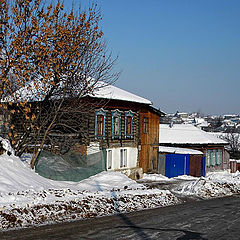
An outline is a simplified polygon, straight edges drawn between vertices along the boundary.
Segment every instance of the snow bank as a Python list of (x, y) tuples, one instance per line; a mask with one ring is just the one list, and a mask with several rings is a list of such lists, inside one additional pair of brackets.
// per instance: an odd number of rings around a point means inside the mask
[(199, 178), (191, 176), (185, 175), (181, 175), (176, 177), (170, 178), (167, 177), (163, 175), (159, 174), (143, 174), (142, 182), (143, 181), (154, 181), (169, 182), (173, 182), (177, 180), (195, 180)]
[(195, 177), (184, 175), (172, 178), (168, 178), (160, 174), (144, 174), (143, 181), (170, 182), (177, 182), (177, 180), (181, 180), (176, 187), (172, 189), (172, 193), (185, 196), (196, 196), (200, 198), (207, 199), (207, 198), (220, 197), (240, 193), (240, 172), (231, 173), (227, 170), (226, 171), (214, 172), (208, 173), (206, 177)]
[(48, 179), (38, 175), (17, 157), (10, 156), (6, 153), (0, 156), (0, 227), (4, 229), (24, 227), (41, 224), (99, 216), (117, 213), (120, 213), (175, 204), (181, 202), (170, 192), (165, 190), (149, 189), (124, 175), (118, 172), (103, 172), (77, 183), (75, 182), (56, 181)]
[(135, 181), (130, 179), (126, 176), (120, 173), (114, 172), (103, 172), (89, 178), (78, 183), (74, 182), (55, 181), (53, 180), (47, 179), (37, 174), (25, 164), (17, 157), (13, 156), (9, 156), (6, 154), (2, 154), (4, 155), (0, 155), (0, 192), (5, 193), (21, 191), (30, 190), (38, 191), (51, 188), (60, 189), (69, 188), (73, 190), (78, 190), (82, 191), (86, 190), (91, 192), (100, 191), (109, 191), (113, 189), (122, 189), (126, 186), (131, 189), (144, 188), (144, 186), (139, 184)]
[(170, 181), (174, 181), (174, 180), (167, 177), (163, 175), (159, 174), (148, 174), (144, 173), (143, 176), (142, 181), (164, 181), (168, 182)]
[(213, 172), (208, 174), (205, 178), (203, 177), (197, 179), (197, 180), (189, 182), (185, 182), (179, 185), (179, 186), (173, 191), (179, 193), (177, 194), (189, 195), (193, 195), (197, 196), (201, 198), (206, 198), (219, 197), (226, 196), (238, 193), (240, 193), (240, 174), (239, 172), (235, 173), (229, 173), (229, 171), (223, 171), (221, 172)]

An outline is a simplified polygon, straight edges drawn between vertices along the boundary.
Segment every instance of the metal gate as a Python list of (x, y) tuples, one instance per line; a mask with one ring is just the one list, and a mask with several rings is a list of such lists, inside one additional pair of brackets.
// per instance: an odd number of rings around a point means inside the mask
[(175, 177), (181, 175), (189, 175), (189, 161), (190, 157), (189, 154), (168, 154), (167, 156), (166, 154), (165, 165), (165, 176), (170, 177), (168, 178)]

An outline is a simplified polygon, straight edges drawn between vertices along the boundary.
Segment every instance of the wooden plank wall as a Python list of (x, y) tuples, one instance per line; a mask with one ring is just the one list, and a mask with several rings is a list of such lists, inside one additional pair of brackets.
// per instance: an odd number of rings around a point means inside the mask
[(201, 169), (202, 159), (202, 155), (190, 155), (189, 170), (189, 175), (191, 176), (200, 177), (201, 175)]
[[(140, 112), (140, 129), (141, 147), (140, 154), (139, 165), (143, 170), (143, 172), (148, 172), (157, 171), (157, 166), (159, 138), (159, 124), (160, 118), (158, 115), (147, 110), (144, 110)], [(148, 123), (148, 133), (143, 133), (144, 118), (148, 117), (149, 122)]]
[[(124, 134), (125, 128), (125, 111), (122, 110), (121, 117), (121, 138), (119, 139), (115, 138), (114, 140), (112, 137), (112, 127), (111, 110), (109, 109), (103, 109), (106, 110), (105, 129), (105, 138), (103, 139), (96, 139), (95, 136), (95, 111), (94, 111), (90, 114), (89, 123), (89, 140), (90, 142), (94, 142), (98, 141), (99, 142), (101, 147), (107, 148), (118, 147), (138, 147), (139, 139), (139, 112), (134, 112), (133, 123), (133, 138), (129, 139), (130, 138), (125, 138)], [(130, 109), (125, 110), (129, 112)]]

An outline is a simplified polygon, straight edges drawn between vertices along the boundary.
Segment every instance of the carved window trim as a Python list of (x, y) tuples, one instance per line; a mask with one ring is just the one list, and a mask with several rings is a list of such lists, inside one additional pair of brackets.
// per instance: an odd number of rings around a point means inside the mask
[(125, 112), (125, 130), (124, 134), (125, 138), (131, 138), (129, 139), (133, 138), (133, 122), (134, 112), (130, 110), (130, 111)]
[[(105, 129), (106, 115), (106, 111), (104, 109), (100, 109), (100, 110), (95, 111), (95, 139), (105, 139)], [(99, 124), (100, 126), (101, 122), (99, 122), (101, 115), (102, 117), (102, 125), (100, 131), (101, 129), (101, 134), (99, 134)]]
[[(118, 110), (113, 110), (111, 113), (112, 133), (112, 139), (116, 139), (116, 138), (120, 139), (121, 137), (121, 114), (122, 112), (117, 109)], [(118, 123), (118, 133), (116, 134), (115, 124)], [(118, 120), (117, 121), (117, 122), (114, 121)]]

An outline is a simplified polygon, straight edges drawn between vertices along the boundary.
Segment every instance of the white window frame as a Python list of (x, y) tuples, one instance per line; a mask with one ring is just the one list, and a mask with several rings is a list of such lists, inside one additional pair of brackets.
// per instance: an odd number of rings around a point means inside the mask
[(120, 168), (127, 167), (127, 149), (120, 149)]

